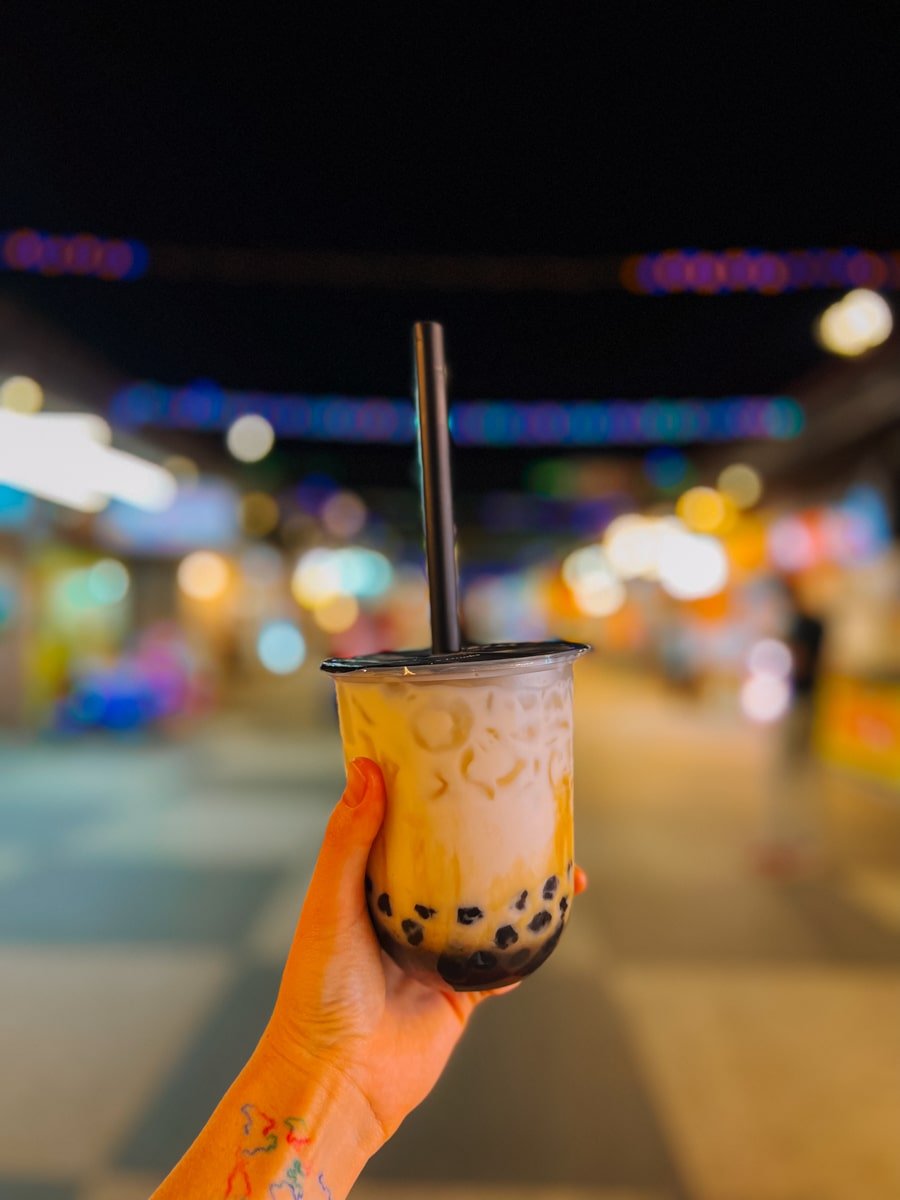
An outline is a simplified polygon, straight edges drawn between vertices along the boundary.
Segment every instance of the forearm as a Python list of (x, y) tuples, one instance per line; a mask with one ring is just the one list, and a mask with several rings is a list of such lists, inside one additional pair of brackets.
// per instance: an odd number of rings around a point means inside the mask
[(259, 1197), (269, 1200), (311, 1200), (344, 1200), (369, 1157), (378, 1149), (383, 1139), (369, 1104), (342, 1075), (311, 1058), (303, 1063), (288, 1062), (265, 1037), (182, 1160), (154, 1194), (153, 1200), (244, 1200)]

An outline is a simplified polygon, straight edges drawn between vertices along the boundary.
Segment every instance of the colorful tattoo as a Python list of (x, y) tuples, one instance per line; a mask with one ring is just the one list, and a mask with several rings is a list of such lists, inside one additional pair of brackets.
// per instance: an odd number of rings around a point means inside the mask
[(252, 1186), (245, 1165), (238, 1159), (228, 1176), (225, 1197), (238, 1196), (238, 1192), (235, 1186), (238, 1181), (242, 1185), (238, 1200), (247, 1200), (252, 1194)]
[(303, 1200), (303, 1189), (302, 1184), (297, 1185), (284, 1181), (269, 1185), (269, 1194), (270, 1200)]
[[(251, 1156), (261, 1153), (269, 1153), (277, 1147), (277, 1135), (273, 1131), (277, 1123), (275, 1119), (270, 1117), (252, 1104), (242, 1106), (241, 1111), (245, 1118), (245, 1124), (243, 1130), (245, 1136), (261, 1137), (266, 1139), (265, 1144), (245, 1148), (242, 1152), (245, 1156)], [(258, 1131), (254, 1128), (258, 1123), (260, 1127)]]
[(285, 1119), (285, 1123), (288, 1127), (288, 1132), (286, 1136), (287, 1144), (298, 1150), (307, 1146), (312, 1142), (310, 1136), (299, 1136), (296, 1131), (296, 1126), (302, 1126), (306, 1129), (306, 1123), (302, 1118), (290, 1117)]
[[(279, 1146), (278, 1122), (253, 1104), (245, 1104), (240, 1110), (243, 1118), (242, 1131), (247, 1144), (236, 1148), (234, 1165), (227, 1178), (224, 1196), (228, 1200), (251, 1200), (255, 1192), (250, 1175), (251, 1162), (258, 1156), (271, 1154)], [(294, 1156), (281, 1177), (273, 1182), (260, 1181), (264, 1188), (268, 1182), (267, 1193), (269, 1200), (303, 1200), (306, 1170), (300, 1153), (312, 1144), (305, 1120), (298, 1117), (287, 1117), (282, 1122), (285, 1128), (284, 1144), (292, 1150)], [(317, 1181), (324, 1196), (329, 1200), (334, 1200), (321, 1171)]]

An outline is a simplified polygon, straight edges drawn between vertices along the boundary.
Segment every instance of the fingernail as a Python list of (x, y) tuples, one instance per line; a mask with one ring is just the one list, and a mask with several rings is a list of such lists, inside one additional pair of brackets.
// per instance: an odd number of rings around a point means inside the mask
[(343, 802), (347, 807), (352, 809), (358, 807), (365, 797), (368, 784), (368, 780), (364, 771), (359, 767), (355, 761), (350, 762), (347, 773), (347, 785), (343, 797)]

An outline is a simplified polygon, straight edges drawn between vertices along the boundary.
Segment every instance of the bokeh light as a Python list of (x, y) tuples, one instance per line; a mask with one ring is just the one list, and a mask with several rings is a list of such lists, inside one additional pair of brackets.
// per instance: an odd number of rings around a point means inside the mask
[(846, 357), (855, 357), (884, 342), (891, 334), (893, 323), (891, 308), (882, 296), (867, 289), (859, 288), (850, 292), (839, 301), (827, 308), (818, 319), (815, 329), (818, 340), (827, 351)]
[(723, 590), (728, 580), (728, 560), (721, 543), (713, 537), (670, 529), (663, 542), (658, 564), (659, 581), (665, 591), (675, 599), (686, 600), (701, 599), (712, 596)]
[(272, 545), (262, 542), (247, 544), (240, 553), (240, 566), (245, 582), (257, 587), (276, 587), (282, 583), (285, 573), (285, 566), (281, 553)]
[(624, 260), (620, 272), (620, 281), (630, 291), (647, 294), (691, 293), (705, 295), (748, 292), (769, 295), (808, 289), (830, 289), (848, 286), (879, 287), (895, 280), (897, 272), (896, 255), (890, 252), (881, 253), (855, 248), (810, 248), (778, 252), (752, 248), (732, 248), (722, 251), (675, 249), (629, 257)]
[(80, 568), (61, 572), (55, 580), (52, 595), (52, 604), (57, 618), (65, 622), (73, 618), (82, 618), (84, 614), (97, 607), (97, 602), (91, 592), (88, 581), (89, 577), (89, 570)]
[(146, 246), (134, 240), (102, 239), (90, 234), (58, 235), (25, 228), (0, 234), (0, 267), (15, 271), (38, 273), (47, 276), (90, 276), (108, 281), (138, 278), (146, 273), (149, 263), (149, 253)]
[(723, 469), (718, 478), (718, 490), (730, 499), (736, 507), (743, 510), (751, 508), (760, 500), (763, 490), (762, 480), (759, 472), (747, 464), (735, 463)]
[(306, 645), (301, 631), (291, 622), (284, 620), (277, 620), (266, 623), (260, 631), (257, 641), (257, 652), (261, 663), (270, 673), (281, 675), (291, 674), (301, 666), (306, 656)]
[(585, 615), (595, 617), (609, 616), (618, 611), (625, 604), (627, 593), (624, 585), (618, 578), (610, 576), (603, 579), (595, 578), (580, 584), (573, 589), (573, 598), (577, 608)]
[(182, 455), (171, 455), (163, 461), (162, 466), (172, 474), (180, 486), (189, 485), (197, 481), (199, 477), (199, 471), (196, 463), (189, 457)]
[(338, 549), (319, 547), (308, 551), (300, 557), (292, 577), (291, 590), (297, 602), (305, 607), (313, 609), (324, 601), (335, 595), (349, 595), (361, 598), (372, 598), (382, 595), (390, 587), (393, 577), (393, 569), (387, 558), (379, 552), (365, 547), (351, 546)]
[(742, 710), (749, 719), (759, 723), (768, 723), (778, 720), (787, 712), (790, 702), (790, 687), (784, 679), (770, 674), (757, 674), (747, 679), (741, 687), (740, 702)]
[(343, 584), (347, 591), (359, 597), (372, 598), (378, 597), (387, 591), (391, 584), (393, 576), (393, 569), (388, 559), (378, 551), (360, 547), (348, 547), (337, 552)]
[(613, 574), (606, 553), (599, 545), (589, 545), (573, 551), (564, 559), (561, 570), (563, 578), (570, 588), (574, 588), (593, 577), (600, 576), (607, 577)]
[[(592, 446), (714, 443), (795, 438), (802, 432), (806, 418), (796, 399), (782, 395), (737, 394), (721, 398), (656, 398), (640, 400), (554, 401), (539, 403), (509, 399), (490, 401), (457, 401), (451, 408), (449, 420), (453, 440), (459, 445), (514, 446)], [(109, 409), (118, 425), (138, 427), (150, 424), (162, 427), (211, 431), (227, 428), (233, 412), (252, 405), (258, 418), (267, 420), (280, 438), (355, 443), (410, 444), (417, 436), (413, 406), (408, 399), (295, 394), (268, 395), (259, 391), (231, 392), (209, 383), (170, 388), (145, 381), (128, 385), (114, 396)]]
[(354, 537), (364, 528), (367, 518), (367, 509), (363, 500), (351, 491), (339, 491), (330, 496), (321, 507), (320, 516), (323, 525), (329, 534), (337, 538), (347, 538)]
[(605, 551), (599, 545), (590, 545), (576, 550), (568, 555), (562, 564), (562, 576), (571, 591), (575, 605), (584, 615), (600, 617), (610, 615), (622, 607), (627, 597), (626, 589), (616, 574)]
[(257, 414), (245, 414), (234, 421), (228, 429), (226, 436), (226, 444), (231, 455), (240, 461), (250, 463), (259, 461), (266, 457), (274, 445), (275, 435), (273, 427), (266, 418)]
[(657, 522), (649, 520), (636, 512), (630, 512), (624, 516), (617, 517), (607, 528), (604, 537), (604, 547), (613, 570), (624, 580), (635, 580), (639, 578), (654, 578), (659, 554), (660, 531)]
[(90, 594), (99, 605), (109, 605), (118, 603), (124, 599), (130, 587), (130, 577), (127, 568), (119, 561), (112, 559), (104, 559), (95, 563), (87, 572), (87, 587)]
[(677, 450), (666, 447), (658, 447), (648, 453), (643, 462), (643, 470), (646, 477), (655, 487), (664, 492), (676, 489), (684, 483), (691, 469), (689, 461), (684, 454)]
[(734, 525), (735, 519), (734, 506), (730, 500), (714, 489), (707, 487), (696, 487), (690, 489), (679, 498), (676, 507), (677, 514), (687, 527), (695, 532), (704, 533), (725, 532)]
[(778, 519), (769, 527), (767, 541), (769, 554), (774, 565), (785, 572), (794, 572), (807, 569), (817, 563), (818, 553), (815, 536), (810, 526), (801, 516), (789, 515)]
[(24, 414), (31, 414), (40, 411), (43, 405), (44, 395), (41, 386), (32, 378), (20, 375), (8, 378), (0, 386), (0, 406), (6, 410)]
[(334, 551), (324, 548), (315, 548), (302, 555), (292, 575), (291, 588), (294, 597), (299, 604), (310, 609), (332, 597), (341, 593), (342, 587), (340, 568)]
[(351, 628), (357, 621), (360, 611), (359, 604), (355, 596), (343, 594), (331, 596), (315, 606), (313, 616), (316, 623), (325, 633), (336, 634), (342, 633)]
[(244, 533), (253, 537), (263, 537), (275, 529), (279, 520), (279, 507), (277, 501), (267, 493), (259, 492), (251, 492), (242, 497), (239, 504), (239, 514), (241, 527)]
[(177, 574), (179, 588), (192, 599), (203, 601), (209, 601), (219, 598), (227, 589), (230, 579), (230, 571), (228, 563), (221, 555), (208, 551), (197, 551), (184, 558), (179, 566)]
[(790, 676), (793, 665), (792, 655), (788, 646), (778, 639), (766, 638), (757, 642), (751, 647), (747, 659), (748, 668), (753, 674), (771, 676), (783, 679)]

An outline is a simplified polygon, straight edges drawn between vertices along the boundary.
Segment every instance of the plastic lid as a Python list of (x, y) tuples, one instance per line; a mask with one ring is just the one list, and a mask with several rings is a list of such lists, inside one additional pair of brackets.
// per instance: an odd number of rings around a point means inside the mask
[(521, 660), (540, 659), (550, 660), (562, 656), (576, 657), (592, 648), (586, 644), (556, 640), (541, 642), (470, 645), (450, 654), (434, 654), (428, 649), (405, 651), (391, 651), (349, 658), (331, 658), (322, 663), (321, 669), (331, 674), (343, 674), (355, 672), (398, 672), (406, 674), (426, 672), (432, 667), (436, 672), (455, 669), (476, 668), (483, 664), (512, 665)]

